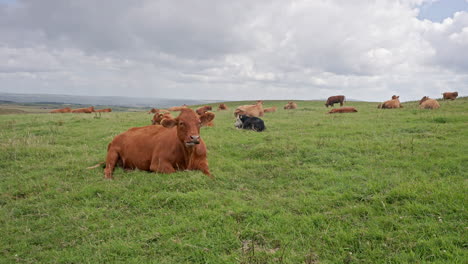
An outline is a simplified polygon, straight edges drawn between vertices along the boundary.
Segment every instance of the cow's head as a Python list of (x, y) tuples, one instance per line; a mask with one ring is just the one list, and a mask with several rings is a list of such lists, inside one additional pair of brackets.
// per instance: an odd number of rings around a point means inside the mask
[(421, 104), (425, 101), (429, 99), (429, 97), (428, 96), (424, 96), (419, 102), (419, 104)]
[(458, 92), (454, 92), (453, 94), (454, 96), (458, 96)]
[(394, 95), (393, 94), (392, 99), (398, 99), (400, 97), (395, 95)]
[(213, 120), (215, 116), (213, 113), (207, 112), (201, 115), (197, 115), (193, 109), (185, 108), (181, 110), (180, 115), (176, 118), (166, 118), (161, 121), (161, 125), (167, 128), (177, 127), (177, 135), (180, 141), (181, 141), (187, 146), (192, 146), (196, 145), (200, 143), (200, 128), (208, 123)]

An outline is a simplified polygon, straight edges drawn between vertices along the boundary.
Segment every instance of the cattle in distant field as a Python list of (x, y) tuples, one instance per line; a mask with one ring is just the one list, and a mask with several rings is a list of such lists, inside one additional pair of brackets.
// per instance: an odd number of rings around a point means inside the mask
[(266, 128), (263, 120), (257, 117), (252, 117), (245, 115), (240, 115), (236, 117), (235, 127), (242, 129), (253, 130), (259, 132), (264, 131)]
[(240, 115), (246, 115), (256, 117), (263, 116), (264, 114), (263, 105), (263, 101), (259, 100), (253, 105), (246, 105), (238, 106), (234, 112), (234, 116), (236, 117)]
[(222, 103), (218, 106), (218, 110), (217, 108), (218, 112), (220, 110), (228, 110), (228, 108), (226, 104)]
[(152, 121), (151, 119), (153, 125), (159, 125), (163, 119), (171, 119), (173, 118), (171, 114), (169, 113), (156, 113), (153, 117)]
[(330, 96), (327, 100), (325, 104), (326, 107), (331, 106), (333, 107), (335, 103), (340, 103), (340, 107), (341, 105), (342, 107), (345, 100), (345, 96), (343, 95), (338, 95), (336, 96)]
[(82, 108), (74, 109), (70, 112), (74, 113), (91, 113), (95, 112), (94, 107), (93, 106), (86, 108)]
[(297, 104), (294, 102), (291, 101), (289, 102), (283, 107), (285, 110), (296, 109), (297, 109)]
[(161, 173), (173, 173), (178, 170), (182, 171), (187, 170), (199, 170), (210, 177), (213, 178), (209, 170), (207, 158), (207, 151), (206, 146), (200, 135), (200, 127), (203, 126), (214, 118), (214, 114), (209, 112), (199, 116), (192, 109), (186, 108), (180, 110), (180, 114), (177, 118), (163, 119), (160, 125), (153, 125), (142, 127), (134, 127), (116, 136), (108, 146), (106, 161), (105, 178), (112, 179), (115, 166), (119, 166), (125, 169), (136, 169)]
[(424, 96), (419, 102), (419, 108), (424, 109), (437, 109), (441, 106), (440, 105), (435, 99), (431, 99), (427, 96)]
[(353, 107), (342, 107), (340, 108), (333, 109), (327, 113), (330, 113), (328, 114), (339, 113), (346, 113), (359, 112)]
[(203, 106), (199, 108), (196, 111), (197, 114), (202, 115), (204, 113), (212, 110), (212, 107), (210, 106)]
[(447, 99), (454, 100), (458, 97), (458, 92), (445, 92), (441, 95), (443, 95), (443, 99)]
[(152, 114), (159, 113), (159, 109), (155, 108), (152, 108), (152, 109), (148, 111), (148, 114)]
[(399, 100), (399, 96), (393, 95), (391, 100), (386, 101), (381, 104), (378, 105), (378, 108), (381, 109), (390, 109), (399, 108), (403, 108)]
[(58, 109), (56, 109), (49, 112), (51, 113), (70, 113), (72, 111), (70, 107), (64, 107), (66, 108)]
[(277, 108), (278, 107), (274, 106), (269, 108), (264, 108), (264, 113), (269, 113), (276, 112)]
[(112, 112), (112, 109), (110, 108), (106, 108), (104, 109), (99, 109), (94, 111), (100, 113), (107, 112)]

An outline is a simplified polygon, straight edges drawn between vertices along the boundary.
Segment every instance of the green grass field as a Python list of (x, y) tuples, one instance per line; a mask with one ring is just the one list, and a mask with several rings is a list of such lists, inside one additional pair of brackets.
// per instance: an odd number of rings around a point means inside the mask
[(216, 179), (211, 180), (199, 171), (186, 171), (168, 175), (116, 169), (113, 181), (103, 180), (103, 168), (89, 170), (85, 168), (104, 160), (108, 143), (118, 134), (131, 127), (149, 125), (152, 116), (142, 112), (120, 112), (103, 114), (100, 120), (85, 114), (20, 114), (0, 115), (0, 263), (309, 263), (467, 263), (468, 231), (466, 206), (468, 153), (468, 97), (452, 101), (443, 101), (439, 110), (419, 110), (416, 103), (405, 103), (403, 109), (379, 110), (376, 103), (348, 102), (348, 106), (356, 106), (359, 113), (328, 115), (322, 102), (298, 102), (299, 110), (282, 110), (285, 101), (266, 101), (265, 107), (278, 106), (279, 110), (264, 117), (267, 130), (262, 133), (234, 129), (233, 107), (244, 103), (229, 103), (230, 111), (216, 112), (215, 127), (202, 128), (201, 134), (207, 144), (210, 169)]

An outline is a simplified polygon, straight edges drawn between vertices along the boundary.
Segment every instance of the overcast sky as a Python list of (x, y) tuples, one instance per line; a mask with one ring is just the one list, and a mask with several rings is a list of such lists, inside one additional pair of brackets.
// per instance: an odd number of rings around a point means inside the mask
[(280, 99), (317, 99), (339, 94), (356, 99), (382, 101), (397, 93), (403, 101), (418, 99), (425, 95), (436, 98), (446, 91), (458, 91), (462, 97), (468, 95), (468, 0), (290, 0), (202, 0), (78, 0), (0, 0), (0, 92), (89, 95), (231, 100)]

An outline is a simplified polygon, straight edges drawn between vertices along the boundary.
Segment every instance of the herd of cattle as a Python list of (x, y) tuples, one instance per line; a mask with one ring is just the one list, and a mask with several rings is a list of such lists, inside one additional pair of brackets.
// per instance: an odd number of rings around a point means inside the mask
[[(164, 109), (151, 109), (147, 114), (153, 114), (152, 125), (131, 128), (115, 137), (108, 145), (106, 161), (88, 168), (95, 168), (105, 163), (105, 179), (112, 179), (114, 168), (118, 166), (128, 170), (136, 169), (162, 173), (171, 173), (182, 170), (199, 170), (210, 177), (214, 178), (209, 171), (206, 146), (200, 135), (200, 127), (205, 126), (213, 126), (214, 113), (211, 106), (204, 106), (193, 110), (186, 105)], [(276, 107), (263, 108), (263, 101), (258, 101), (254, 104), (238, 106), (234, 111), (235, 120), (235, 128), (248, 129), (260, 132), (266, 129), (264, 122), (261, 118), (266, 113), (276, 111)], [(339, 103), (341, 107), (332, 110), (327, 113), (347, 113), (358, 112), (354, 107), (342, 107), (345, 101), (345, 95), (330, 96), (324, 105), (327, 107)], [(110, 109), (95, 110), (93, 107), (72, 110), (68, 108), (54, 110), (50, 113), (77, 113), (110, 112)], [(402, 108), (399, 97), (394, 95), (391, 100), (385, 101), (377, 106), (381, 109)], [(435, 109), (441, 107), (437, 101), (424, 96), (419, 103), (421, 109)], [(457, 92), (443, 94), (443, 99), (455, 100), (458, 95)], [(297, 103), (289, 102), (282, 108), (286, 110), (297, 109)], [(229, 110), (225, 103), (218, 105), (217, 111)], [(181, 112), (177, 117), (172, 116), (171, 112)]]
[(49, 112), (51, 113), (99, 113), (108, 112), (112, 112), (112, 110), (111, 108), (101, 109), (95, 110), (93, 106), (85, 108), (71, 109), (70, 107), (66, 107), (61, 109), (56, 109)]

